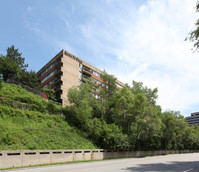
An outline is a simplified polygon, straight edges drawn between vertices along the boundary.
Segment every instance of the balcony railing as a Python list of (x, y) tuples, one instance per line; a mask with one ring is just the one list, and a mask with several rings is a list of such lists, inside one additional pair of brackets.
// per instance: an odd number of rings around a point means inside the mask
[(62, 82), (61, 79), (61, 77), (59, 77), (54, 80), (54, 85), (57, 85)]
[(94, 72), (90, 69), (86, 67), (83, 67), (83, 72), (87, 74), (92, 75), (93, 73)]

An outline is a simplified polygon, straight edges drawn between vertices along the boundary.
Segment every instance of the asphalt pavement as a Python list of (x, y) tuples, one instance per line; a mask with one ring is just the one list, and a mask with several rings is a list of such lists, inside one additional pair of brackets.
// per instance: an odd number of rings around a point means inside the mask
[(73, 163), (69, 164), (55, 165), (39, 167), (35, 167), (19, 169), (10, 170), (6, 170), (6, 172), (199, 172), (199, 153), (190, 153), (186, 154), (177, 154), (173, 155), (157, 156), (140, 158), (120, 159), (115, 160), (95, 161), (91, 162)]

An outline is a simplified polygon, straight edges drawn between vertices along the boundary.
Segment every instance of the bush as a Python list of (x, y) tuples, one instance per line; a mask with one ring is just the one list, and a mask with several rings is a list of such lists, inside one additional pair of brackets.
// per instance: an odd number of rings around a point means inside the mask
[(121, 128), (120, 130), (116, 124), (107, 124), (104, 120), (95, 118), (92, 121), (92, 125), (89, 125), (90, 128), (89, 129), (90, 131), (89, 136), (94, 142), (96, 144), (102, 148), (109, 149), (119, 149), (124, 150), (129, 149), (129, 141), (127, 135), (123, 134)]
[(17, 102), (17, 106), (19, 109), (23, 109), (23, 104), (21, 102)]
[(0, 77), (0, 90), (2, 87), (2, 81)]

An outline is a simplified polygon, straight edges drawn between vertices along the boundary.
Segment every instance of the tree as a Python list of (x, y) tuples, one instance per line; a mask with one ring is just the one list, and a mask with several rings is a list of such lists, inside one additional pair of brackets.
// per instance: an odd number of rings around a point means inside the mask
[(131, 131), (129, 135), (130, 143), (132, 149), (137, 150), (148, 150), (161, 149), (161, 144), (162, 128), (162, 124), (163, 126), (161, 119), (157, 116), (154, 115), (149, 118), (143, 118), (139, 116), (137, 116), (135, 121), (131, 123)]
[(20, 77), (20, 69), (17, 63), (15, 63), (15, 61), (9, 57), (7, 56), (0, 55), (0, 76), (1, 74), (3, 79), (6, 83), (8, 81), (6, 80), (13, 78), (15, 76)]
[[(188, 40), (188, 39), (192, 42), (194, 42), (194, 46), (196, 49), (194, 50), (199, 50), (199, 19), (198, 19), (195, 24), (196, 27), (197, 28), (189, 33), (189, 37), (184, 40)], [(196, 12), (199, 12), (199, 1), (197, 1), (196, 4)]]
[(12, 46), (7, 48), (7, 55), (5, 55), (14, 61), (14, 62), (18, 64), (19, 68), (22, 70), (26, 70), (26, 69), (28, 66), (28, 64), (24, 64), (25, 60), (25, 58), (21, 57), (22, 55), (22, 53), (19, 53), (17, 48), (16, 50), (13, 44)]
[(26, 70), (27, 64), (24, 64), (25, 58), (21, 57), (22, 53), (19, 53), (17, 48), (16, 50), (13, 44), (12, 46), (7, 48), (7, 53), (4, 57), (4, 55), (0, 55), (0, 75), (2, 75), (3, 79), (5, 82), (9, 79), (19, 79), (21, 75), (21, 72)]
[(0, 75), (0, 90), (2, 87), (2, 80)]
[(104, 70), (102, 75), (101, 73), (101, 78), (103, 82), (102, 85), (98, 85), (99, 90), (99, 94), (102, 99), (102, 103), (101, 104), (104, 110), (104, 117), (106, 122), (108, 123), (112, 123), (114, 122), (113, 117), (114, 119), (114, 109), (117, 108), (116, 105), (116, 94), (118, 91), (118, 90), (116, 86), (116, 82), (117, 78), (112, 75), (110, 75), (105, 71)]
[(135, 118), (134, 114), (132, 113), (132, 109), (134, 109), (134, 95), (132, 93), (131, 88), (127, 85), (125, 85), (122, 89), (118, 90), (118, 91), (116, 95), (116, 105), (114, 109), (114, 117), (116, 122), (119, 126), (123, 128), (123, 132), (129, 134), (129, 132), (130, 126), (132, 122)]
[(158, 90), (157, 88), (153, 89), (147, 88), (149, 87), (144, 87), (142, 82), (140, 82), (132, 81), (133, 86), (132, 88), (132, 92), (137, 95), (140, 94), (140, 95), (144, 95), (146, 97), (147, 105), (151, 104), (155, 105), (156, 104), (156, 100), (158, 97), (157, 92), (158, 94)]
[(20, 73), (21, 77), (20, 75), (20, 78), (16, 78), (17, 81), (23, 83), (21, 84), (27, 85), (32, 88), (39, 90), (40, 90), (40, 85), (39, 80), (37, 76), (35, 71), (31, 70), (29, 71), (21, 70)]
[(106, 113), (102, 110), (105, 106), (108, 108), (110, 107), (105, 105), (106, 104), (105, 100), (110, 101), (107, 99), (102, 100), (95, 98), (94, 93), (98, 94), (97, 93), (96, 89), (101, 86), (97, 84), (92, 80), (88, 80), (84, 83), (83, 83), (78, 87), (72, 87), (68, 92), (68, 99), (71, 104), (73, 111), (74, 109), (73, 117), (72, 118), (77, 120), (70, 120), (71, 122), (82, 130), (87, 133), (89, 139), (93, 141), (94, 143), (102, 148), (113, 149), (128, 149), (129, 145), (128, 139), (127, 135), (126, 135), (122, 133), (122, 129), (118, 127), (119, 126), (113, 123), (109, 124), (108, 124), (104, 117), (104, 113)]

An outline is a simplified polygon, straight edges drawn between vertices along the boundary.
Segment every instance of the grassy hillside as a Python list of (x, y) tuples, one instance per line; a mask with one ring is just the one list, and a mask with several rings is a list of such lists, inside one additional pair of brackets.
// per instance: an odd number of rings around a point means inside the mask
[[(91, 142), (84, 137), (84, 134), (77, 129), (68, 125), (68, 124), (64, 119), (57, 115), (52, 115), (53, 112), (59, 112), (60, 114), (62, 108), (47, 101), (23, 89), (19, 86), (11, 84), (3, 83), (3, 86), (0, 90), (0, 96), (1, 100), (0, 109), (0, 150), (32, 149), (76, 149), (97, 148)], [(24, 103), (26, 103), (26, 110), (24, 110)], [(50, 111), (51, 115), (45, 113)]]

